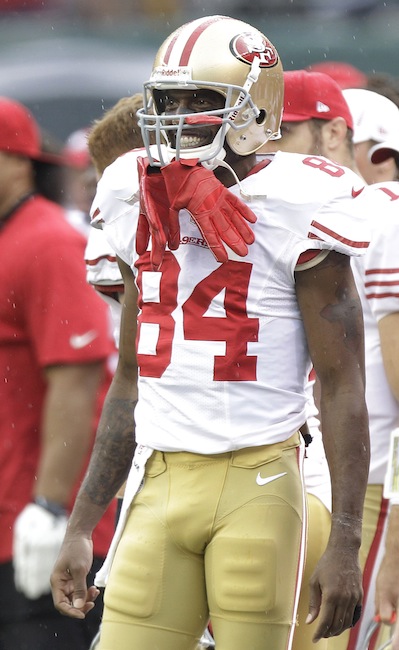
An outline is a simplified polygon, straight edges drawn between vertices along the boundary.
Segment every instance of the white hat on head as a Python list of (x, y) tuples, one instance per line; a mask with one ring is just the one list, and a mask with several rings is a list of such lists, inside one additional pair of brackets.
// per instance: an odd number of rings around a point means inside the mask
[(385, 161), (389, 158), (394, 157), (399, 163), (399, 133), (394, 140), (389, 140), (378, 144), (372, 147), (369, 152), (369, 158), (373, 164), (378, 164)]
[(373, 140), (378, 143), (393, 139), (399, 139), (399, 109), (394, 102), (379, 93), (365, 89), (357, 88), (353, 89), (345, 89), (342, 91), (352, 114), (354, 126), (353, 142), (356, 144), (364, 141)]

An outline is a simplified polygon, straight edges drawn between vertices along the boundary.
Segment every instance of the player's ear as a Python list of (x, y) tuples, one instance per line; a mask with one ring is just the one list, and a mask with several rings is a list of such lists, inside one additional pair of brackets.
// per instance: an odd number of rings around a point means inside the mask
[(326, 144), (333, 150), (342, 144), (347, 136), (347, 132), (348, 128), (345, 119), (341, 117), (337, 117), (333, 119), (328, 121), (323, 125), (322, 130), (324, 138), (326, 138)]

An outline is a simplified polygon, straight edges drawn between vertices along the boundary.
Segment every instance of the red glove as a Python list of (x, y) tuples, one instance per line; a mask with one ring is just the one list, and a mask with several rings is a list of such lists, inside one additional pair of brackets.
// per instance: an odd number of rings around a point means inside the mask
[(151, 235), (151, 261), (154, 268), (158, 270), (162, 262), (167, 241), (170, 249), (174, 250), (178, 248), (180, 240), (179, 229), (172, 231), (169, 222), (169, 202), (163, 177), (160, 172), (160, 168), (150, 167), (148, 159), (139, 157), (137, 161), (139, 175), (140, 197), (140, 210), (136, 238), (136, 251), (140, 256), (146, 252)]
[(173, 233), (179, 233), (179, 210), (186, 208), (190, 213), (196, 222), (211, 251), (219, 262), (225, 262), (228, 258), (224, 243), (237, 254), (243, 257), (248, 253), (248, 245), (253, 243), (255, 238), (253, 232), (246, 222), (256, 223), (256, 216), (240, 199), (233, 194), (215, 177), (214, 173), (197, 164), (198, 159), (174, 161), (161, 169), (170, 203), (169, 225)]

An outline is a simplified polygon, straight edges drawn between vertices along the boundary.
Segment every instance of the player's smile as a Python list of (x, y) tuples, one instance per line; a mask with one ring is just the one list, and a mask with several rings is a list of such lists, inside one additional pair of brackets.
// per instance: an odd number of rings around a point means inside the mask
[[(181, 136), (180, 143), (181, 149), (194, 148), (210, 144), (213, 140), (218, 127), (211, 129), (206, 129), (206, 131), (203, 127), (196, 131), (184, 131)], [(170, 139), (174, 148), (176, 145), (176, 136), (172, 133)]]
[[(168, 117), (207, 112), (223, 108), (225, 104), (225, 99), (221, 94), (215, 91), (207, 89), (191, 90), (181, 90), (171, 89), (164, 91), (154, 91), (154, 96), (158, 107), (158, 111)], [(209, 144), (213, 141), (217, 132), (221, 124), (209, 124), (209, 118), (204, 117), (204, 122), (198, 115), (198, 120), (191, 128), (187, 128), (187, 122), (190, 118), (185, 123), (180, 139), (180, 145), (181, 149), (185, 149), (201, 147)], [(173, 148), (176, 146), (176, 131), (167, 131)], [(176, 120), (176, 126), (178, 126), (178, 120)], [(207, 120), (208, 124), (204, 124)]]

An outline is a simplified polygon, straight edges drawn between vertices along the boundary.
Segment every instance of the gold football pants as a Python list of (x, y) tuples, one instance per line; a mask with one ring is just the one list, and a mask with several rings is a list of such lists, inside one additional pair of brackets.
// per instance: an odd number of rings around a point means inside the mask
[(282, 443), (209, 456), (182, 452), (168, 453), (154, 452), (147, 463), (143, 487), (134, 500), (114, 559), (105, 593), (105, 604), (99, 650), (194, 650), (210, 616), (217, 650), (288, 650), (293, 632), (304, 553), (304, 503), (299, 445), (299, 434)]

